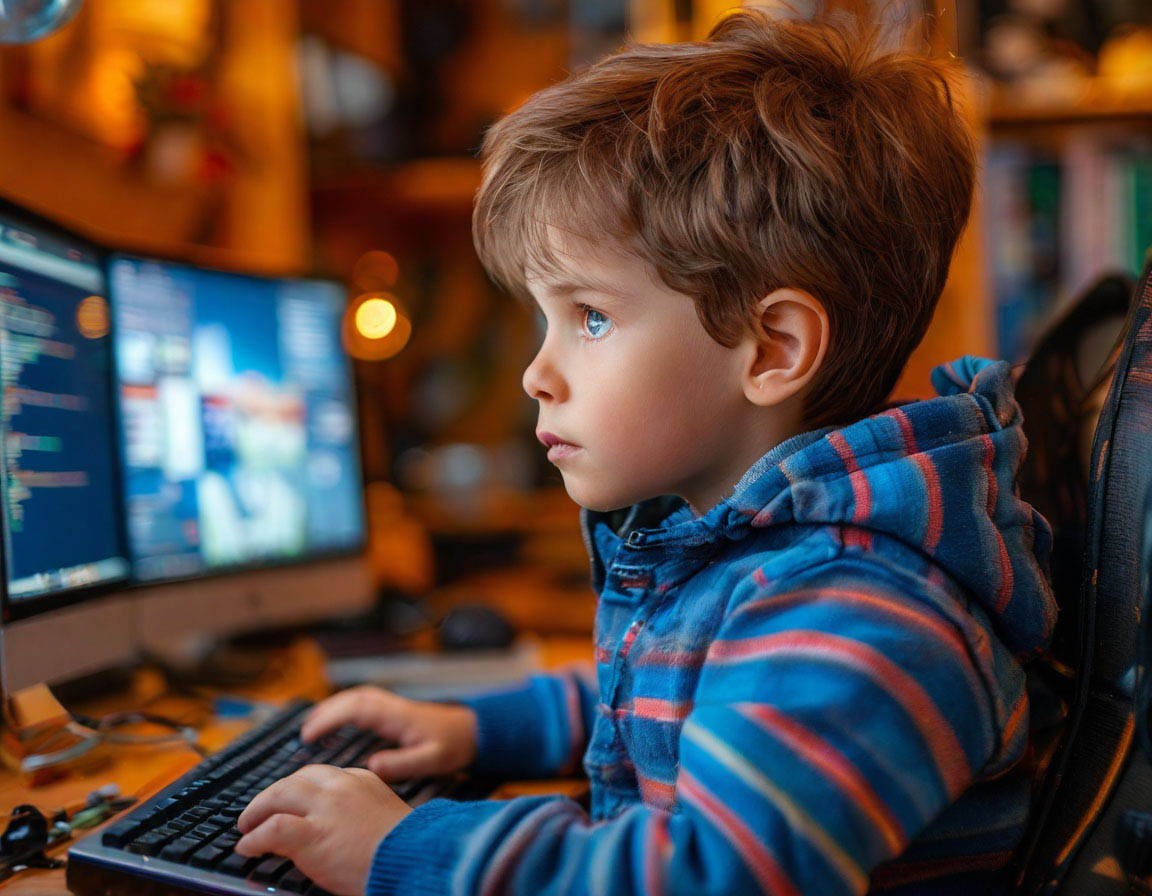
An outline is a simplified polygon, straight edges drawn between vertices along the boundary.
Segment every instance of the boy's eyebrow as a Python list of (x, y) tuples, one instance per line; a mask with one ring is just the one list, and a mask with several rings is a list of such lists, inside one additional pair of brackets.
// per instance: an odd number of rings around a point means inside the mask
[(629, 297), (624, 291), (602, 282), (589, 278), (584, 280), (567, 279), (563, 280), (548, 280), (541, 283), (544, 292), (558, 298), (565, 298), (576, 292), (583, 291), (590, 291), (623, 300)]

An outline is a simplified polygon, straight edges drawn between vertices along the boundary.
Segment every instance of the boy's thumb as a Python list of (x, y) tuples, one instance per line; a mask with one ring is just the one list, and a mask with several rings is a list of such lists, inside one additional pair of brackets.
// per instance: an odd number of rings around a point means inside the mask
[(381, 751), (370, 757), (367, 764), (368, 769), (385, 781), (392, 782), (429, 775), (441, 771), (436, 762), (438, 749), (435, 743), (426, 741), (409, 747), (403, 747)]

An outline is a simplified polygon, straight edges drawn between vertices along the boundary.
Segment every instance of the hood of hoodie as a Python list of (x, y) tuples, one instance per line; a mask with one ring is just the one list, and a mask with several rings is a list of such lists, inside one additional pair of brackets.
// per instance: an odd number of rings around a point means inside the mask
[[(928, 556), (964, 588), (984, 609), (1001, 639), (1015, 654), (1030, 655), (1047, 645), (1057, 613), (1048, 578), (1052, 532), (1042, 516), (1018, 497), (1015, 479), (1026, 452), (1026, 441), (1008, 364), (968, 356), (936, 368), (931, 375), (937, 398), (908, 403), (844, 427), (805, 432), (773, 448), (745, 474), (728, 498), (697, 519), (681, 501), (671, 513), (666, 500), (647, 502), (622, 515), (586, 513), (586, 533), (601, 522), (626, 535), (631, 542), (700, 544), (721, 539), (744, 539), (757, 528), (796, 525), (847, 524), (887, 535)], [(593, 578), (603, 573), (593, 556)], [(660, 520), (655, 528), (642, 528), (646, 522)]]

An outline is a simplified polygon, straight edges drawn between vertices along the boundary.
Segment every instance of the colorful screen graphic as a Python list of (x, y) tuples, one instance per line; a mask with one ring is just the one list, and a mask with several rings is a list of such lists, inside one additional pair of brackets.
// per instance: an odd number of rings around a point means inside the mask
[(205, 571), (346, 550), (361, 545), (364, 535), (362, 488), (349, 363), (339, 340), (345, 297), (339, 286), (325, 281), (257, 278), (117, 255), (110, 264), (128, 539), (137, 578), (145, 580), (183, 577)]

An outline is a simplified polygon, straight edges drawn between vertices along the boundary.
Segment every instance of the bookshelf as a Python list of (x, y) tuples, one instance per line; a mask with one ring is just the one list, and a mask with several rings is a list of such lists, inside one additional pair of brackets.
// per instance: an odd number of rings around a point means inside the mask
[(1100, 78), (1086, 80), (1071, 96), (1049, 100), (1014, 97), (1002, 90), (992, 91), (986, 109), (984, 192), (989, 198), (982, 222), (988, 257), (988, 302), (997, 320), (999, 354), (1020, 360), (1046, 322), (1105, 273), (1122, 271), (1137, 277), (1152, 239), (1152, 102)]

